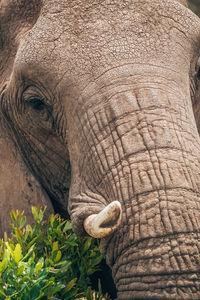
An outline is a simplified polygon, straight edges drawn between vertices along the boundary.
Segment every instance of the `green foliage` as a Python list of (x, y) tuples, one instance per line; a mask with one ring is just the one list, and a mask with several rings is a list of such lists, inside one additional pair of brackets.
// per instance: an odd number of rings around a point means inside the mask
[(35, 222), (34, 226), (26, 225), (26, 217), (19, 211), (12, 211), (11, 214), (13, 231), (10, 239), (5, 235), (4, 239), (0, 240), (0, 299), (14, 300), (53, 299), (87, 299), (91, 300), (98, 299), (110, 299), (102, 296), (101, 286), (99, 281), (99, 292), (92, 291), (89, 276), (97, 270), (102, 257), (95, 242), (92, 238), (79, 238), (73, 233), (70, 221), (64, 220), (57, 215), (51, 215), (47, 222), (43, 218), (45, 212), (38, 207), (32, 207), (32, 211)]

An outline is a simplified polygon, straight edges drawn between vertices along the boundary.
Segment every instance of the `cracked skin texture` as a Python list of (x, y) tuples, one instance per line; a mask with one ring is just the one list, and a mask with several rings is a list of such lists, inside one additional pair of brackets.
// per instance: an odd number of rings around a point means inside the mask
[[(100, 245), (102, 252), (106, 253), (107, 262), (112, 268), (113, 276), (118, 292), (118, 299), (200, 299), (200, 254), (200, 186), (199, 159), (200, 155), (199, 124), (199, 74), (198, 60), (200, 53), (200, 22), (197, 16), (187, 9), (185, 1), (165, 0), (125, 0), (86, 0), (61, 1), (56, 0), (32, 1), (4, 1), (0, 3), (2, 10), (1, 26), (2, 30), (1, 61), (1, 110), (3, 124), (13, 141), (13, 146), (23, 162), (45, 191), (55, 210), (65, 215), (68, 208), (75, 233), (84, 234), (83, 221), (88, 215), (99, 212), (114, 199), (121, 202), (123, 214), (121, 225), (111, 236), (102, 240)], [(9, 32), (5, 22), (10, 14)], [(11, 15), (13, 2), (17, 13)]]

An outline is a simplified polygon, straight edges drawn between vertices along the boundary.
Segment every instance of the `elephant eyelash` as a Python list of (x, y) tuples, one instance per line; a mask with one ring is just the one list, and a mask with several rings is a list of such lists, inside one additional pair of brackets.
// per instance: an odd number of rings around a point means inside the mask
[(40, 107), (42, 110), (42, 107), (47, 108), (52, 106), (51, 100), (51, 96), (49, 95), (44, 87), (39, 86), (39, 87), (33, 84), (30, 84), (24, 83), (22, 89), (22, 97), (25, 104), (27, 104), (31, 107), (36, 110), (40, 110)]
[(33, 109), (39, 111), (43, 110), (45, 108), (45, 104), (43, 100), (44, 99), (41, 99), (36, 97), (33, 97), (29, 98), (26, 102), (27, 105), (29, 106)]

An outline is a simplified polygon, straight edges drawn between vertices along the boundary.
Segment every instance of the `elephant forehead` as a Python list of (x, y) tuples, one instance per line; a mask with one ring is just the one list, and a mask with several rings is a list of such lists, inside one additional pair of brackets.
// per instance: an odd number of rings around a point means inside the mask
[(17, 54), (16, 63), (41, 66), (41, 70), (51, 71), (51, 75), (57, 75), (60, 81), (64, 74), (70, 78), (76, 78), (86, 74), (89, 76), (97, 76), (105, 70), (109, 68), (115, 67), (126, 62), (151, 62), (157, 64), (166, 63), (167, 65), (171, 62), (176, 66), (176, 61), (182, 58), (184, 62), (187, 55), (188, 60), (191, 58), (194, 46), (194, 41), (199, 40), (200, 25), (195, 17), (184, 7), (175, 1), (170, 0), (166, 1), (157, 0), (153, 1), (148, 0), (142, 1), (133, 0), (121, 1), (91, 1), (81, 1), (77, 0), (69, 1), (51, 1), (45, 1), (42, 13), (36, 24), (26, 37)]

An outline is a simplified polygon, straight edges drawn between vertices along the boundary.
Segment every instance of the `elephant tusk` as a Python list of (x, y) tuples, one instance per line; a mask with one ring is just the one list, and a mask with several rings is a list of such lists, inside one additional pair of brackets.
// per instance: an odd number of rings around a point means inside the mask
[(119, 201), (113, 201), (107, 206), (99, 213), (97, 214), (93, 214), (87, 217), (84, 221), (84, 227), (86, 232), (91, 236), (95, 238), (103, 238), (109, 235), (117, 229), (121, 223), (122, 211), (121, 205)]

